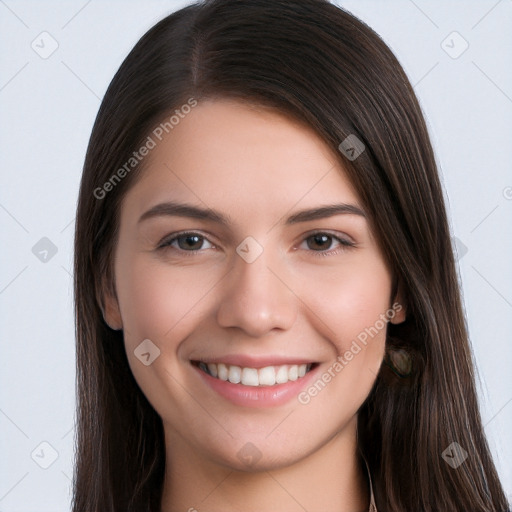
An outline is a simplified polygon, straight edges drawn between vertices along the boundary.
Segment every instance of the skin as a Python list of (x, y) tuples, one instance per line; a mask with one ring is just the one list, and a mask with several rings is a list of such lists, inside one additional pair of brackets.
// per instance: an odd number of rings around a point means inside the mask
[[(392, 276), (364, 216), (346, 213), (286, 225), (286, 218), (300, 211), (343, 202), (363, 208), (344, 172), (340, 159), (310, 128), (270, 110), (230, 100), (211, 100), (200, 103), (150, 153), (140, 180), (129, 190), (122, 203), (114, 270), (117, 297), (105, 296), (105, 319), (110, 326), (123, 329), (129, 364), (140, 387), (163, 420), (167, 461), (162, 506), (162, 512), (196, 510), (214, 512), (279, 510), (284, 512), (313, 511), (357, 512), (369, 510), (369, 495), (365, 472), (356, 452), (356, 412), (370, 392), (383, 359), (386, 329), (381, 329), (309, 403), (303, 405), (295, 398), (277, 407), (255, 408), (236, 406), (205, 384), (189, 360), (231, 354), (279, 355), (299, 357), (320, 363), (319, 376), (326, 372), (338, 356), (343, 356), (363, 329), (373, 326), (398, 298), (392, 296)], [(166, 215), (155, 216), (139, 222), (139, 218), (156, 204), (175, 201), (218, 211), (229, 220), (227, 226), (208, 220)], [(264, 250), (254, 262), (248, 264), (235, 250), (248, 235), (254, 238)], [(192, 231), (201, 235), (194, 252), (175, 239), (169, 247), (159, 248), (161, 241), (181, 231)], [(149, 339), (160, 349), (160, 355), (147, 367), (133, 353), (144, 339)], [(250, 466), (237, 454), (248, 442), (253, 444), (260, 460)], [(315, 244), (314, 231), (325, 232), (333, 237)], [(391, 320), (396, 324), (406, 319), (404, 308)], [(354, 246), (342, 246), (335, 237), (351, 242)]]

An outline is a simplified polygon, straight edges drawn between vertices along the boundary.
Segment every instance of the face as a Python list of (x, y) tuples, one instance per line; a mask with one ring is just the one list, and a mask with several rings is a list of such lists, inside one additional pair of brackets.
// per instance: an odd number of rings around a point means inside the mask
[(167, 442), (182, 442), (199, 458), (234, 468), (243, 468), (249, 457), (257, 468), (275, 468), (296, 462), (326, 445), (336, 434), (347, 430), (355, 436), (356, 412), (370, 392), (383, 358), (388, 313), (396, 323), (403, 320), (403, 311), (392, 309), (392, 277), (371, 231), (361, 203), (348, 180), (338, 157), (311, 129), (271, 111), (228, 100), (201, 102), (151, 151), (141, 177), (123, 199), (114, 268), (117, 299), (106, 297), (106, 319), (111, 326), (122, 328), (130, 367), (139, 385), (163, 421)]

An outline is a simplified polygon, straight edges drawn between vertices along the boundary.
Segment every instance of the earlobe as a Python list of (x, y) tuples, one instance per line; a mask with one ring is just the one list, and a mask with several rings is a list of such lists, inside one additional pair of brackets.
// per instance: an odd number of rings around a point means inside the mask
[(398, 289), (391, 307), (393, 313), (390, 317), (390, 323), (397, 325), (405, 322), (407, 315), (405, 302), (403, 299), (404, 295), (401, 290), (401, 286), (399, 285)]
[(393, 303), (393, 311), (395, 312), (394, 316), (390, 318), (390, 323), (395, 324), (399, 324), (403, 323), (406, 319), (406, 310), (402, 303), (401, 303), (397, 301)]
[(103, 285), (102, 288), (101, 295), (98, 299), (105, 323), (113, 330), (121, 330), (123, 326), (118, 300), (116, 296), (115, 290), (107, 285)]
[(104, 300), (104, 305), (103, 314), (104, 320), (109, 327), (114, 330), (121, 330), (123, 326), (118, 303), (117, 298), (113, 297), (111, 294), (107, 294)]

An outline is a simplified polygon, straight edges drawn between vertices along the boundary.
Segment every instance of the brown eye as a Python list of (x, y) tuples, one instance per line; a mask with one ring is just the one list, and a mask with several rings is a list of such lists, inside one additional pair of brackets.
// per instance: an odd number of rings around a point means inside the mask
[(187, 250), (196, 250), (200, 249), (203, 243), (203, 238), (196, 235), (182, 235), (177, 238), (178, 245), (180, 249)]
[(343, 250), (355, 246), (354, 242), (348, 239), (326, 232), (317, 232), (305, 237), (301, 245), (303, 249), (309, 250), (321, 254), (332, 254), (337, 252), (337, 250)]
[(306, 239), (307, 243), (309, 249), (317, 251), (326, 250), (330, 249), (333, 242), (333, 236), (326, 234), (319, 233), (311, 236)]
[(199, 234), (195, 233), (185, 233), (175, 236), (163, 242), (160, 246), (160, 248), (166, 248), (170, 247), (176, 249), (189, 252), (198, 251), (205, 249), (212, 248), (213, 246), (205, 237)]

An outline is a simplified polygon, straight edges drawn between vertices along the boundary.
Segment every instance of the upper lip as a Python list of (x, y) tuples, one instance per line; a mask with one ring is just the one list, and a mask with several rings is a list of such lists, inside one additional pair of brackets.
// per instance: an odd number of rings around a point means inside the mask
[(281, 356), (273, 355), (263, 356), (245, 355), (241, 354), (237, 355), (232, 354), (223, 356), (215, 357), (191, 359), (193, 361), (198, 362), (202, 362), (206, 364), (213, 363), (217, 364), (222, 363), (235, 366), (253, 368), (262, 368), (270, 366), (291, 365), (295, 365), (308, 364), (317, 362), (313, 359), (299, 357)]

